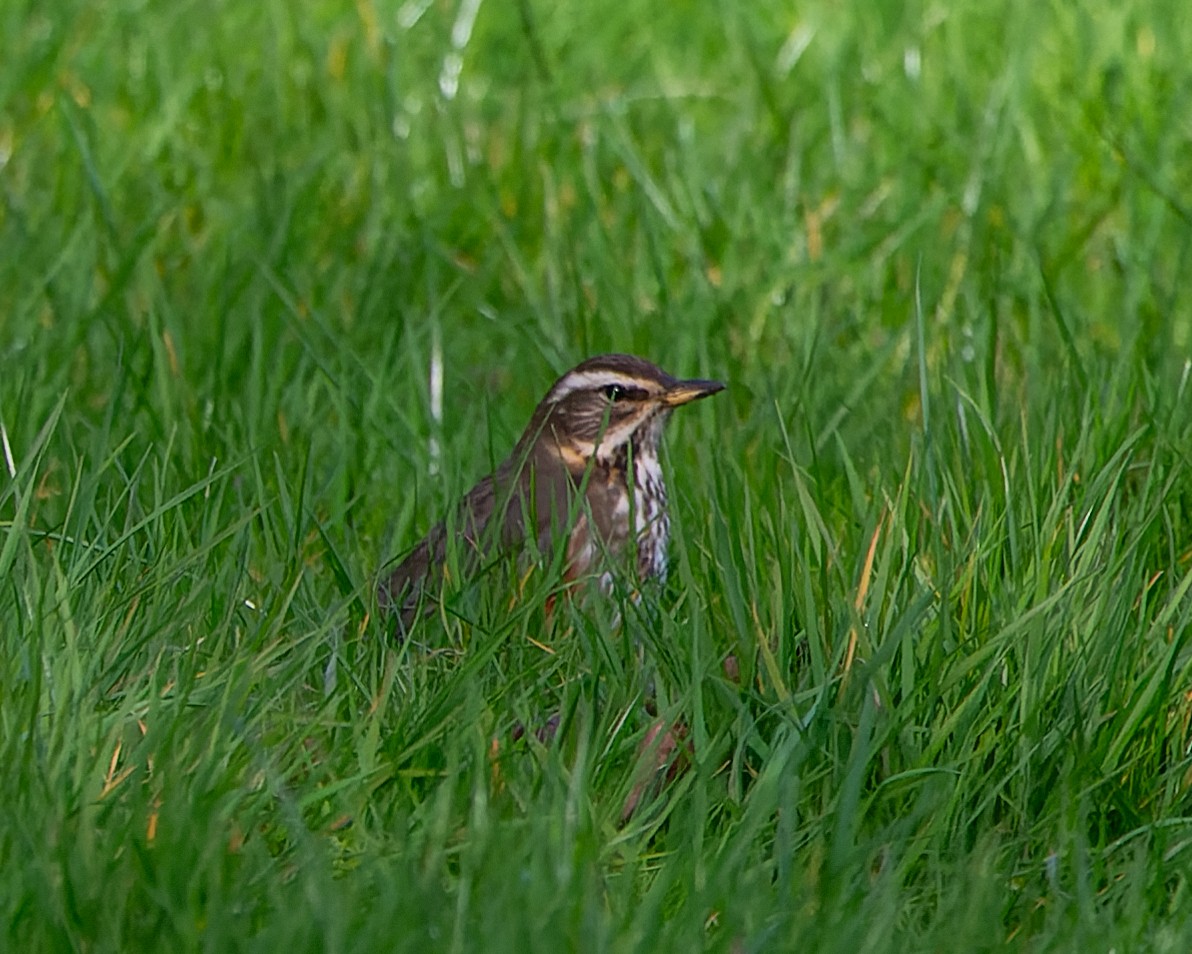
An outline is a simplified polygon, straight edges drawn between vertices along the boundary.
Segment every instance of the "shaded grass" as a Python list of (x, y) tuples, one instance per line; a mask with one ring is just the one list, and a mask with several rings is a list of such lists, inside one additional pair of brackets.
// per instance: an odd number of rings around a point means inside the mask
[[(1183, 7), (1157, 0), (1131, 9), (900, 4), (861, 14), (832, 6), (641, 10), (615, 5), (498, 8), (411, 4), (181, 7), (4, 4), (0, 125), (0, 412), (10, 477), (0, 491), (0, 743), (3, 753), (0, 904), (12, 948), (642, 950), (1187, 949), (1190, 473), (1187, 165), (1179, 109), (1192, 81)], [(549, 574), (532, 575), (520, 594), (480, 587), (399, 647), (373, 617), (372, 574), (506, 452), (554, 374), (591, 352), (616, 348), (731, 382), (729, 393), (675, 418), (668, 453), (676, 510), (672, 582), (643, 605), (573, 606), (548, 623)], [(651, 695), (690, 731), (691, 767), (625, 822)], [(441, 420), (432, 413), (425, 368), (440, 347), (447, 381)], [(558, 711), (559, 736), (544, 746), (533, 731)]]

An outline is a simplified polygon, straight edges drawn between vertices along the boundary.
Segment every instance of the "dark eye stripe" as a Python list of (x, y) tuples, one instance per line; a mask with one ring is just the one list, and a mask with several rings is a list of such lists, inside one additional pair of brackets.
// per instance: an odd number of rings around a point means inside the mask
[(609, 384), (600, 389), (606, 398), (611, 402), (616, 402), (627, 399), (632, 400), (639, 400), (644, 399), (647, 395), (646, 391), (639, 388), (617, 384)]

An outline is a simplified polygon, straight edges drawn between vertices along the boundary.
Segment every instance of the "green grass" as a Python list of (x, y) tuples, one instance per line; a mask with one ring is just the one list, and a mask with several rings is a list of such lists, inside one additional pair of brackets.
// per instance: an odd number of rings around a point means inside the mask
[[(1192, 932), (1192, 301), (1186, 277), (1192, 264), (1192, 24), (1183, 1), (859, 5), (547, 3), (402, 3), (0, 3), (0, 406), (6, 475), (0, 489), (0, 947), (13, 950), (620, 951), (1189, 950)], [(722, 377), (730, 391), (676, 415), (667, 446), (677, 531), (667, 591), (639, 607), (572, 606), (548, 626), (542, 611), (551, 580), (534, 576), (520, 598), (484, 587), (400, 647), (375, 617), (373, 578), (506, 451), (555, 375), (589, 354), (612, 349), (645, 354), (677, 374)], [(688, 726), (692, 765), (622, 824), (653, 687), (661, 713)], [(446, 369), (442, 420), (432, 418), (426, 371), (437, 348)], [(553, 745), (514, 736), (558, 711), (563, 721)]]

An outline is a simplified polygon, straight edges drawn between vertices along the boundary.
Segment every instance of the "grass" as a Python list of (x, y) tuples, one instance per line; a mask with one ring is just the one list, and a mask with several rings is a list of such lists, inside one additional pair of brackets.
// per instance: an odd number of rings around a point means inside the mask
[[(1192, 23), (1176, 0), (1083, 4), (704, 5), (391, 3), (3, 3), (0, 16), (0, 416), (6, 477), (0, 491), (0, 906), (4, 947), (16, 950), (1036, 950), (1187, 951), (1192, 833), (1192, 307), (1192, 171), (1187, 158)], [(551, 626), (542, 614), (551, 579), (534, 576), (520, 595), (485, 588), (423, 629), (423, 648), (389, 641), (371, 596), (374, 576), (507, 451), (555, 375), (590, 353), (616, 349), (645, 354), (677, 373), (725, 378), (729, 392), (676, 415), (667, 444), (676, 520), (671, 583), (644, 606), (572, 607)], [(651, 686), (663, 716), (689, 726), (691, 766), (622, 821), (651, 719), (642, 704)], [(432, 412), (426, 369), (441, 352), (445, 379), (441, 417)], [(514, 729), (539, 726), (555, 711), (562, 723), (551, 745)]]

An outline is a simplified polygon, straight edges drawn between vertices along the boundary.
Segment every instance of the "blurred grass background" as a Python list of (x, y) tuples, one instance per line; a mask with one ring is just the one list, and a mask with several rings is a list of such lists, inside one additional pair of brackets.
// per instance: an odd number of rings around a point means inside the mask
[[(1192, 506), (1189, 267), (1192, 228), (1192, 14), (1176, 0), (1105, 3), (670, 4), (437, 2), (0, 2), (0, 402), (5, 476), (0, 498), (0, 849), (4, 947), (16, 950), (1118, 950), (1189, 949)], [(545, 581), (522, 595), (484, 593), (472, 617), (429, 620), (425, 649), (395, 646), (373, 614), (372, 577), (507, 451), (556, 373), (605, 349), (639, 352), (677, 374), (724, 378), (730, 392), (675, 417), (667, 454), (677, 518), (672, 581), (657, 605), (624, 608), (628, 639), (597, 606), (544, 626)], [(641, 704), (649, 682), (664, 716), (690, 727), (691, 768), (621, 822), (650, 722)], [(557, 711), (563, 718), (553, 745), (515, 736)], [(432, 413), (427, 368), (442, 350), (442, 419)]]

